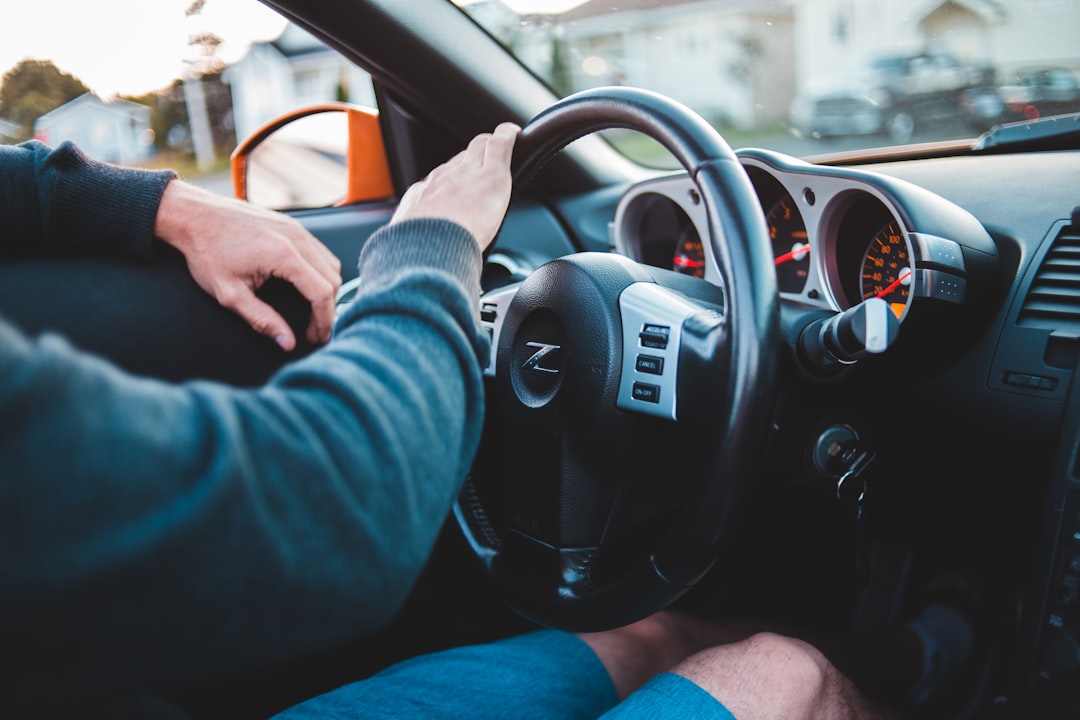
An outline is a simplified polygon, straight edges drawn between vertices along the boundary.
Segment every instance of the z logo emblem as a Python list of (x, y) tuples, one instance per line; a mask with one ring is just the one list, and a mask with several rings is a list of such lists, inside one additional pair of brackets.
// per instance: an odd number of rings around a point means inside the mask
[(562, 346), (537, 342), (528, 342), (525, 346), (533, 348), (538, 348), (536, 352), (526, 360), (522, 367), (523, 369), (538, 373), (547, 374), (557, 374), (561, 371), (557, 368), (545, 367), (542, 363), (547, 356), (561, 349)]

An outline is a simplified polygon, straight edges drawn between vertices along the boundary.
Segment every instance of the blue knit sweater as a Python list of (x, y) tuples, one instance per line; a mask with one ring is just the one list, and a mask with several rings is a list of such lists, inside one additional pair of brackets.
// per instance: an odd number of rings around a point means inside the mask
[[(0, 316), (0, 693), (6, 710), (103, 699), (134, 690), (167, 686), (296, 656), (363, 635), (385, 624), (399, 609), (421, 571), (479, 442), (483, 410), (480, 359), (486, 356), (488, 341), (477, 320), (481, 255), (468, 231), (447, 221), (412, 220), (382, 229), (367, 240), (358, 263), (363, 288), (340, 318), (330, 344), (279, 371), (263, 388), (244, 390), (207, 382), (173, 385), (127, 375), (108, 363), (78, 351), (57, 336), (26, 337)], [(62, 249), (94, 246), (148, 258), (157, 203), (173, 174), (107, 166), (89, 160), (73, 147), (0, 146), (0, 244)]]

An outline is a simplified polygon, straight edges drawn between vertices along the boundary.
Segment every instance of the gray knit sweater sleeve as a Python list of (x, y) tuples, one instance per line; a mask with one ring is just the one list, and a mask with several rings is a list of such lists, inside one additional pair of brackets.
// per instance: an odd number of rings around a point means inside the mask
[(481, 361), (490, 345), (478, 322), (480, 251), (466, 230), (446, 221), (412, 220), (384, 228), (367, 241), (358, 267), (364, 283), (327, 346), (284, 368), (261, 389), (241, 390), (207, 382), (172, 385), (130, 376), (49, 336), (31, 341), (0, 320), (0, 606), (0, 677), (8, 710), (174, 684), (289, 658), (366, 634), (388, 622), (408, 595), (437, 537), (478, 445), (483, 419)]
[(101, 251), (143, 258), (152, 257), (154, 223), (161, 198), (167, 185), (177, 174), (173, 171), (122, 167), (92, 160), (72, 143), (66, 142), (53, 149), (37, 140), (14, 145), (0, 145), (0, 257), (45, 252)]

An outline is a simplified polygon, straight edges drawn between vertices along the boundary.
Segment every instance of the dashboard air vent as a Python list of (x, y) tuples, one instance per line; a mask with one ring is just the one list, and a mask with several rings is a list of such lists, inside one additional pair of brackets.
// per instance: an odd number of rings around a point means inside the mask
[(1080, 228), (1074, 225), (1063, 228), (1039, 267), (1017, 319), (1017, 324), (1021, 326), (1063, 332), (1080, 336)]

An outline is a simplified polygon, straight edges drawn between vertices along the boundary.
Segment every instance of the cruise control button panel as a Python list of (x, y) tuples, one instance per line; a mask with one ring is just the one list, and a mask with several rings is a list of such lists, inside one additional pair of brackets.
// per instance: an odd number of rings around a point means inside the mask
[(654, 283), (641, 282), (631, 285), (622, 292), (619, 300), (623, 331), (623, 355), (619, 393), (617, 403), (621, 409), (644, 413), (671, 420), (677, 420), (677, 383), (679, 351), (683, 322), (701, 309), (684, 297)]

